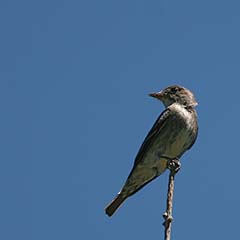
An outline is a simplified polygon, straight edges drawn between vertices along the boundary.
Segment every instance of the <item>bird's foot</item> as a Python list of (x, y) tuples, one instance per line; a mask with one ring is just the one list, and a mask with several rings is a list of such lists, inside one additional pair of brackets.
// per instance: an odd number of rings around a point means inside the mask
[(176, 173), (180, 170), (181, 166), (181, 164), (178, 158), (173, 158), (175, 159), (169, 159), (167, 163), (167, 168), (174, 173)]

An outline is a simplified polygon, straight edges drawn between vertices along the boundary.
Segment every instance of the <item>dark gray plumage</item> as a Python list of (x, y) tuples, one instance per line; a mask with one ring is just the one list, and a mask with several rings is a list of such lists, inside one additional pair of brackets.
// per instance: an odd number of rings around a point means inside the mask
[(139, 190), (148, 183), (160, 175), (167, 169), (167, 159), (180, 158), (185, 151), (191, 148), (197, 138), (198, 128), (196, 112), (194, 108), (197, 104), (197, 103), (192, 92), (185, 88), (180, 86), (174, 85), (167, 88), (157, 93), (148, 94), (162, 101), (166, 108), (160, 115), (154, 124), (152, 128), (146, 137), (136, 157), (133, 168), (130, 173), (124, 185), (121, 190), (111, 203), (105, 209), (107, 215), (110, 216), (120, 207), (124, 200)]

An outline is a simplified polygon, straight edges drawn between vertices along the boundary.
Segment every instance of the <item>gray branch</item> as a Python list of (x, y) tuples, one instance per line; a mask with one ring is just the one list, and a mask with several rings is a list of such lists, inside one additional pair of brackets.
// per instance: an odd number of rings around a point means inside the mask
[(172, 214), (173, 202), (174, 186), (174, 182), (175, 174), (179, 171), (180, 167), (180, 163), (178, 159), (170, 159), (168, 162), (168, 167), (170, 171), (169, 176), (168, 188), (166, 212), (163, 215), (164, 220), (165, 220), (163, 224), (165, 228), (165, 240), (170, 240), (171, 238), (171, 227), (173, 219)]

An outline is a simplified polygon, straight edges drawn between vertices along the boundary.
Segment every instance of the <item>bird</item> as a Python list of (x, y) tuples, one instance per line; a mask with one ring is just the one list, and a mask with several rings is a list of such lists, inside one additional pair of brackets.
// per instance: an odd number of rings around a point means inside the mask
[(105, 208), (105, 212), (110, 218), (127, 198), (134, 194), (150, 182), (162, 174), (168, 167), (168, 159), (180, 159), (183, 154), (193, 146), (197, 138), (198, 132), (197, 114), (195, 108), (198, 104), (193, 93), (186, 88), (178, 85), (171, 85), (158, 92), (152, 93), (148, 95), (161, 101), (165, 107), (164, 111), (159, 116), (143, 142), (137, 154), (131, 171), (125, 183), (117, 195)]

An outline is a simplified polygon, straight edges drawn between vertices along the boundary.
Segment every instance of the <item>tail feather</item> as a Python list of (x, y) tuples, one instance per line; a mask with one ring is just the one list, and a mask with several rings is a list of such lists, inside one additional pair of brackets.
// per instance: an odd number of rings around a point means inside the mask
[(126, 197), (124, 197), (119, 194), (118, 194), (108, 206), (107, 204), (107, 207), (105, 208), (105, 212), (110, 218), (114, 213), (121, 205), (124, 201), (125, 201)]

